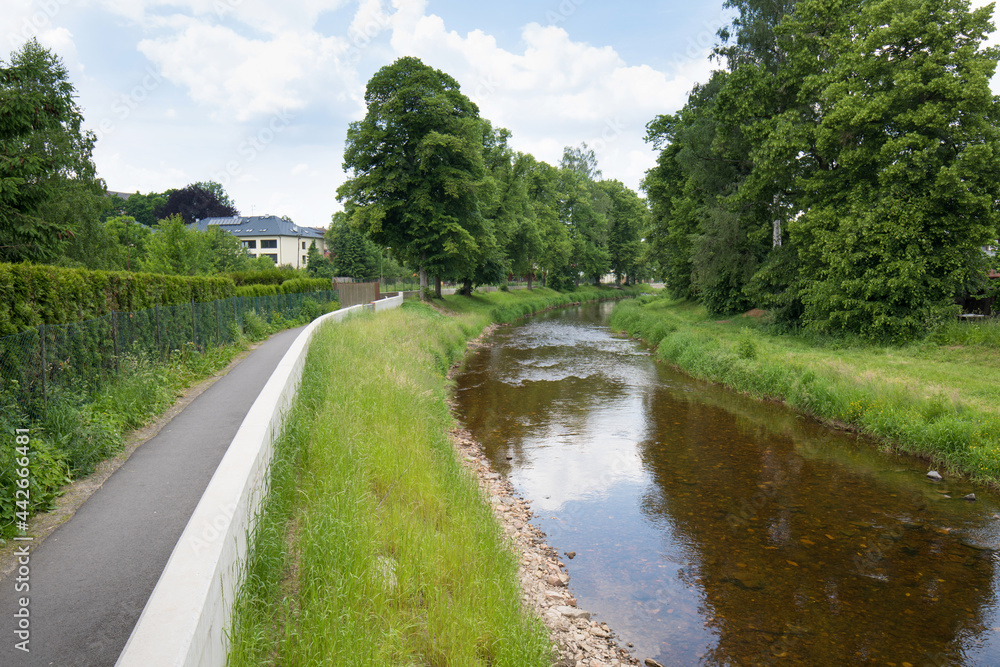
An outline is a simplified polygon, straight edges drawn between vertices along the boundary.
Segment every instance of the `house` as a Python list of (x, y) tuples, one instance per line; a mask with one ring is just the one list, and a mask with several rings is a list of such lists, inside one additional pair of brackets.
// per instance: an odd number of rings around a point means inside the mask
[(323, 229), (309, 227), (302, 227), (289, 220), (273, 216), (235, 216), (237, 217), (205, 218), (195, 222), (199, 230), (204, 231), (210, 226), (217, 226), (240, 239), (244, 248), (251, 257), (268, 257), (278, 265), (289, 265), (295, 268), (305, 268), (307, 263), (307, 251), (314, 240), (317, 248), (324, 256), (327, 252)]

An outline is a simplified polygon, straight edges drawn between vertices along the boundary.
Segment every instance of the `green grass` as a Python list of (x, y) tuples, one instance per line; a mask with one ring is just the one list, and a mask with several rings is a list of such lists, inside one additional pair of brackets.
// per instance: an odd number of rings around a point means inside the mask
[(453, 296), (427, 304), (407, 301), (400, 309), (324, 326), (311, 344), (306, 370), (288, 430), (277, 445), (269, 495), (252, 546), (244, 583), (234, 613), (229, 666), (286, 665), (443, 665), (528, 667), (552, 664), (548, 634), (541, 623), (522, 609), (517, 556), (510, 551), (474, 477), (458, 464), (447, 433), (455, 425), (447, 404), (449, 385), (445, 373), (465, 355), (467, 342), (500, 317), (507, 320), (560, 304), (624, 295), (608, 289), (563, 294), (549, 290)]
[(703, 308), (691, 302), (647, 297), (618, 305), (612, 316), (612, 326), (657, 346), (657, 357), (696, 377), (718, 383), (760, 398), (778, 399), (821, 420), (847, 426), (876, 437), (899, 450), (917, 454), (991, 484), (1000, 484), (1000, 326), (995, 322), (972, 324), (958, 322), (939, 329), (922, 342), (902, 347), (880, 346), (855, 341), (817, 338), (813, 336), (771, 333), (765, 324), (753, 318), (741, 316), (719, 321), (709, 317)]

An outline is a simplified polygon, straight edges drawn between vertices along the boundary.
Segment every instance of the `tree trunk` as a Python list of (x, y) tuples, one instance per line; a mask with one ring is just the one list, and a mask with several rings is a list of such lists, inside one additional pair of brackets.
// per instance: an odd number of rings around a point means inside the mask
[(425, 269), (421, 267), (419, 271), (420, 287), (420, 300), (427, 300), (426, 292), (428, 285), (428, 277)]
[(462, 296), (471, 296), (473, 289), (473, 285), (471, 281), (465, 280), (462, 287), (461, 292)]
[(773, 243), (773, 248), (777, 248), (782, 246), (782, 220), (780, 204), (780, 195), (776, 194), (774, 197), (774, 204), (773, 211), (774, 215), (772, 239)]
[(534, 275), (533, 273), (528, 273), (527, 276), (527, 290), (530, 291), (532, 290), (532, 282)]
[(435, 284), (434, 291), (434, 296), (438, 299), (442, 299), (442, 282), (440, 276), (435, 276), (434, 279)]

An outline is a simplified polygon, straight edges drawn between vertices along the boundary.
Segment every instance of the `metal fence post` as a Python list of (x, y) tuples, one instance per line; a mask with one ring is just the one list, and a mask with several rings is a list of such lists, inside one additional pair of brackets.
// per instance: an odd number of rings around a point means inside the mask
[(198, 347), (197, 332), (197, 324), (195, 307), (195, 303), (192, 297), (190, 304), (191, 308), (192, 322), (192, 341), (196, 349)]
[(116, 311), (112, 310), (111, 315), (112, 333), (113, 343), (114, 361), (116, 374), (120, 374), (118, 339), (118, 331)]
[(160, 308), (159, 304), (155, 304), (155, 318), (156, 322), (155, 337), (155, 341), (157, 349), (157, 354), (162, 360), (162, 350), (160, 332)]
[(223, 343), (221, 323), (220, 303), (220, 299), (215, 300), (216, 305), (217, 327), (217, 334), (216, 341), (217, 345)]
[(39, 327), (40, 331), (40, 348), (42, 371), (42, 383), (43, 405), (43, 414), (47, 414), (47, 390), (46, 385), (47, 367), (45, 341), (45, 326), (43, 322)]

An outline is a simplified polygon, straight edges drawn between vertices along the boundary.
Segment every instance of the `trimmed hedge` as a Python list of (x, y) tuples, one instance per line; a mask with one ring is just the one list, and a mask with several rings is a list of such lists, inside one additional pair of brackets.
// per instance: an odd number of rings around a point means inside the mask
[(329, 279), (307, 279), (297, 278), (286, 281), (280, 285), (272, 284), (250, 284), (238, 285), (235, 289), (236, 296), (251, 297), (274, 296), (280, 294), (289, 294), (330, 290), (332, 285)]
[(328, 290), (332, 289), (332, 284), (330, 280), (321, 278), (317, 279), (299, 278), (284, 281), (278, 291), (283, 294), (287, 294)]
[(96, 319), (113, 311), (124, 312), (139, 311), (157, 306), (168, 306), (194, 302), (207, 302), (235, 296), (235, 283), (230, 277), (185, 277), (143, 273), (96, 271), (55, 267), (46, 265), (0, 263), (0, 336), (16, 334), (43, 324), (61, 324)]
[[(289, 266), (277, 267), (253, 271), (232, 272), (227, 274), (234, 282), (237, 287), (249, 285), (270, 285), (279, 286), (285, 282), (299, 277), (299, 272)], [(319, 289), (328, 289), (328, 286)]]
[(192, 277), (132, 272), (114, 272), (64, 268), (45, 265), (0, 263), (0, 337), (19, 333), (42, 325), (64, 324), (96, 319), (112, 312), (136, 312), (151, 308), (184, 304), (192, 302), (204, 303), (236, 296), (256, 297), (319, 291), (332, 289), (330, 280), (301, 278), (295, 270), (278, 268), (251, 273), (207, 277), (201, 276)]

